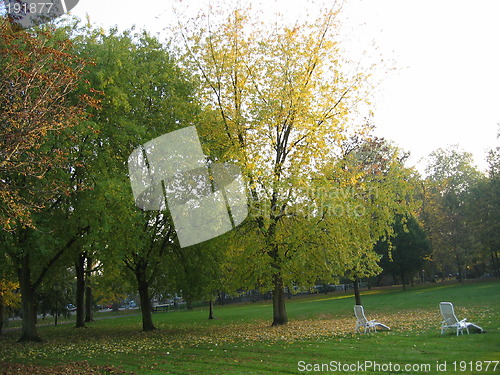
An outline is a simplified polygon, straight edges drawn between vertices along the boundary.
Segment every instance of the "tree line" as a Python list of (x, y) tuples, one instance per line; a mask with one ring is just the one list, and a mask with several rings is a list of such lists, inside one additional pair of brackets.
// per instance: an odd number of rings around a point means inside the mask
[[(369, 118), (358, 115), (368, 105), (371, 90), (369, 72), (352, 71), (350, 62), (343, 59), (337, 33), (338, 9), (330, 9), (313, 22), (275, 28), (272, 32), (255, 22), (249, 9), (229, 11), (218, 25), (207, 23), (206, 15), (178, 26), (168, 44), (145, 32), (103, 30), (75, 21), (41, 26), (31, 31), (15, 29), (6, 18), (0, 22), (1, 79), (0, 102), (0, 316), (18, 303), (22, 314), (21, 341), (40, 341), (36, 326), (37, 310), (61, 311), (61, 295), (74, 288), (77, 328), (91, 322), (94, 301), (117, 301), (134, 289), (139, 295), (144, 331), (155, 330), (150, 303), (153, 294), (181, 294), (188, 304), (200, 300), (212, 302), (219, 292), (236, 293), (243, 290), (271, 291), (273, 302), (272, 325), (287, 324), (286, 291), (348, 279), (357, 287), (359, 280), (390, 272), (404, 284), (425, 266), (430, 274), (468, 276), (489, 273), (498, 276), (499, 149), (490, 151), (488, 175), (476, 171), (470, 155), (455, 148), (437, 151), (430, 156), (426, 178), (407, 165), (408, 154), (373, 133), (374, 127)], [(231, 162), (240, 168), (247, 192), (248, 218), (238, 227), (222, 236), (181, 249), (169, 209), (146, 211), (135, 206), (126, 163), (133, 149), (163, 134), (195, 125), (208, 163)]]

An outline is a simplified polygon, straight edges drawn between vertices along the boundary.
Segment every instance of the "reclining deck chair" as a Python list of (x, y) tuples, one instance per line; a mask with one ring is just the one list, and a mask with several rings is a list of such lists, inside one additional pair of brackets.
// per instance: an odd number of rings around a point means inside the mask
[(368, 321), (365, 316), (364, 311), (364, 309), (362, 305), (355, 305), (354, 308), (354, 312), (357, 320), (355, 329), (357, 333), (362, 328), (364, 328), (364, 333), (369, 332), (371, 332), (372, 328), (376, 333), (377, 327), (378, 326), (389, 330), (391, 329), (387, 326), (374, 320), (372, 320)]
[(484, 332), (482, 328), (470, 322), (467, 322), (467, 319), (463, 319), (459, 321), (455, 314), (453, 304), (449, 302), (440, 302), (440, 311), (443, 319), (441, 326), (441, 336), (449, 328), (456, 329), (456, 335), (463, 334), (463, 330), (466, 330), (469, 335), (469, 327), (471, 326), (475, 328), (480, 332)]

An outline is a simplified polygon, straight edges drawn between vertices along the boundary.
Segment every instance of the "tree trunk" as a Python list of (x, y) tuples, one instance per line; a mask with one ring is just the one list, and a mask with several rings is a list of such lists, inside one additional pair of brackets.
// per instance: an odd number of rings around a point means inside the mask
[(207, 319), (214, 319), (213, 310), (214, 304), (212, 299), (210, 299), (209, 306), (209, 318)]
[(225, 293), (226, 292), (220, 292), (218, 293), (219, 305), (222, 306), (224, 305)]
[(2, 335), (2, 331), (4, 323), (4, 308), (3, 297), (1, 293), (0, 294), (0, 336)]
[(359, 278), (355, 278), (355, 280), (353, 281), (355, 300), (355, 304), (357, 305), (361, 305), (361, 299), (359, 285)]
[(500, 263), (498, 257), (498, 252), (494, 249), (494, 245), (492, 245), (491, 248), (491, 256), (493, 271), (495, 277), (500, 277), (500, 269), (499, 265)]
[(85, 261), (86, 257), (84, 253), (80, 253), (75, 263), (76, 275), (76, 323), (75, 328), (81, 328), (86, 327), (84, 320), (84, 307), (85, 285)]
[(456, 256), (455, 255), (456, 259), (458, 275), (459, 282), (462, 283), (463, 281), (463, 277), (462, 262), (457, 250), (455, 250)]
[(403, 272), (400, 275), (402, 282), (403, 290), (406, 290), (405, 276)]
[(92, 288), (89, 284), (89, 282), (87, 279), (85, 290), (85, 322), (87, 323), (92, 322), (94, 321), (93, 316), (94, 311), (93, 310), (93, 299)]
[(85, 275), (85, 322), (94, 322), (93, 315), (93, 298), (91, 281), (92, 263), (93, 263), (91, 258), (87, 256), (87, 263)]
[(285, 325), (288, 321), (285, 302), (286, 296), (283, 287), (283, 282), (281, 276), (277, 275), (274, 278), (273, 303), (273, 321), (272, 325)]
[(31, 282), (31, 271), (29, 265), (29, 254), (25, 253), (22, 257), (21, 262), (21, 267), (18, 271), (18, 277), (20, 285), (21, 299), (22, 323), (21, 336), (19, 340), (20, 342), (29, 341), (39, 342), (43, 340), (37, 334), (36, 324), (37, 316), (36, 317), (35, 291)]
[(151, 307), (149, 293), (149, 286), (146, 275), (146, 265), (141, 262), (142, 264), (137, 266), (135, 271), (136, 277), (138, 284), (138, 289), (140, 298), (143, 332), (152, 331), (156, 329), (154, 325), (152, 320)]

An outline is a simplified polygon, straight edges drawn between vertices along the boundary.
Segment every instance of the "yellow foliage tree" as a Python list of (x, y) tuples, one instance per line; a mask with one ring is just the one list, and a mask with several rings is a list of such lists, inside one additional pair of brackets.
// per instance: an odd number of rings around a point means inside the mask
[[(295, 284), (312, 286), (319, 277), (331, 279), (344, 273), (346, 261), (354, 259), (359, 248), (367, 249), (381, 230), (365, 234), (357, 230), (353, 216), (347, 218), (337, 217), (328, 210), (322, 210), (321, 204), (332, 205), (337, 197), (330, 194), (332, 187), (332, 160), (342, 160), (345, 142), (354, 137), (365, 138), (372, 127), (366, 122), (354, 120), (358, 104), (366, 102), (369, 89), (368, 75), (361, 72), (347, 74), (336, 34), (339, 9), (328, 9), (317, 21), (284, 27), (272, 26), (253, 20), (249, 9), (235, 9), (219, 24), (213, 24), (211, 15), (199, 16), (195, 25), (183, 24), (177, 31), (184, 41), (184, 62), (187, 67), (197, 72), (200, 84), (200, 99), (206, 106), (209, 114), (200, 130), (209, 155), (214, 159), (239, 163), (248, 184), (250, 218), (231, 247), (230, 257), (240, 275), (240, 282), (248, 282), (273, 292), (273, 326), (288, 322), (285, 305), (285, 290)], [(342, 171), (343, 181), (337, 188), (360, 187), (364, 184), (356, 173)], [(365, 268), (376, 266), (375, 257), (371, 257)], [(354, 194), (346, 198), (356, 201), (362, 195)], [(379, 221), (380, 227), (385, 230), (388, 226), (387, 221)], [(354, 236), (345, 236), (349, 230)]]
[(5, 313), (5, 308), (14, 309), (20, 307), (20, 294), (17, 292), (19, 288), (19, 283), (10, 281), (4, 278), (0, 278), (0, 335), (3, 327), (3, 321)]

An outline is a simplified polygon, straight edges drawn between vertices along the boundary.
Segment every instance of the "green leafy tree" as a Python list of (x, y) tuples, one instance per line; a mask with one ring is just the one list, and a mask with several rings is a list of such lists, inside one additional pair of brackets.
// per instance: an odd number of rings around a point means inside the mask
[(47, 277), (41, 285), (37, 294), (38, 302), (37, 310), (44, 318), (46, 314), (51, 314), (54, 318), (54, 324), (57, 325), (59, 315), (68, 316), (70, 312), (67, 308), (68, 303), (74, 303), (75, 299), (74, 290), (75, 292), (74, 273), (71, 268), (60, 267), (53, 270)]
[[(130, 242), (124, 242), (129, 250), (124, 256), (124, 262), (126, 266), (135, 276), (141, 303), (142, 323), (144, 331), (151, 331), (155, 329), (151, 314), (152, 309), (151, 302), (151, 289), (157, 277), (163, 272), (168, 272), (165, 266), (166, 264), (167, 248), (175, 246), (174, 240), (175, 236), (173, 226), (166, 219), (165, 215), (156, 215), (148, 220), (144, 220), (147, 224), (142, 226), (140, 222), (135, 224), (141, 231), (132, 230), (133, 238), (129, 238)], [(153, 221), (155, 224), (150, 224), (149, 220)]]
[(451, 147), (447, 149), (440, 149), (432, 153), (429, 158), (429, 162), (426, 172), (428, 176), (424, 183), (425, 191), (423, 216), (433, 249), (433, 258), (441, 267), (443, 274), (448, 274), (447, 270), (454, 270), (453, 273), (457, 273), (459, 280), (462, 281), (464, 276), (464, 270), (473, 253), (472, 233), (466, 219), (465, 204), (466, 196), (470, 190), (482, 177), (474, 166), (471, 154), (461, 151), (456, 147)]
[(173, 262), (172, 270), (174, 270), (173, 275), (175, 279), (175, 290), (180, 293), (187, 304), (188, 309), (192, 309), (192, 302), (199, 300), (209, 301), (210, 305), (209, 318), (213, 320), (213, 300), (215, 295), (221, 290), (225, 289), (223, 272), (224, 268), (226, 250), (231, 234), (226, 234), (216, 238), (185, 248), (174, 248), (174, 252), (171, 258)]
[[(470, 188), (465, 203), (466, 220), (471, 227), (474, 239), (477, 243), (479, 250), (477, 255), (478, 261), (477, 267), (482, 269), (480, 273), (490, 273), (496, 277), (500, 277), (500, 176), (500, 147), (489, 151), (488, 158), (489, 169), (487, 177), (480, 180)], [(483, 267), (487, 264), (491, 265), (488, 267)]]
[(430, 256), (430, 244), (426, 234), (421, 226), (413, 216), (405, 215), (397, 215), (393, 225), (394, 237), (387, 241), (381, 241), (377, 244), (375, 249), (382, 257), (380, 265), (384, 270), (384, 272), (399, 277), (403, 285), (404, 290), (410, 277), (421, 270), (426, 258)]
[(168, 211), (143, 211), (135, 206), (128, 174), (127, 160), (133, 149), (165, 133), (196, 123), (199, 110), (193, 97), (193, 87), (185, 73), (177, 65), (166, 47), (155, 38), (144, 32), (133, 34), (129, 31), (120, 34), (115, 29), (106, 34), (93, 29), (84, 29), (81, 38), (81, 54), (94, 60), (94, 66), (85, 78), (102, 96), (100, 108), (94, 111), (92, 119), (95, 134), (89, 137), (88, 144), (93, 150), (91, 164), (93, 179), (93, 189), (88, 191), (84, 201), (80, 200), (82, 210), (86, 210), (99, 220), (99, 235), (91, 239), (91, 244), (102, 249), (94, 258), (104, 264), (102, 272), (109, 272), (110, 267), (122, 264), (132, 272), (141, 300), (141, 308), (143, 316), (143, 330), (155, 330), (152, 320), (150, 298), (152, 289), (163, 274), (168, 273), (168, 248), (176, 246), (175, 234)]

